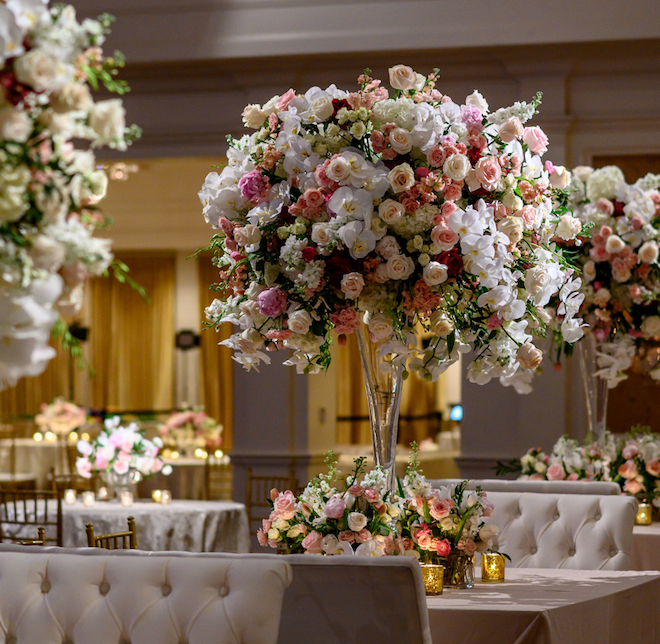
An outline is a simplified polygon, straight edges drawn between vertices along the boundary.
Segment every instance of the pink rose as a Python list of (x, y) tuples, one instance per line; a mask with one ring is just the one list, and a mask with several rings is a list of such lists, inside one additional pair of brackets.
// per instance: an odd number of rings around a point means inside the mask
[(566, 480), (571, 481), (575, 481), (579, 479), (578, 474), (574, 472), (569, 475)]
[(322, 549), (321, 542), (323, 537), (322, 534), (316, 531), (312, 531), (303, 539), (302, 543), (302, 547), (305, 549), (306, 553), (313, 554), (321, 554), (323, 550)]
[(446, 499), (431, 499), (428, 501), (429, 509), (430, 514), (433, 518), (439, 521), (449, 515), (451, 508)]
[(417, 543), (419, 547), (423, 550), (430, 550), (432, 545), (432, 538), (431, 534), (426, 533), (422, 533), (417, 536)]
[(462, 544), (462, 549), (469, 555), (473, 555), (476, 550), (476, 546), (475, 542), (471, 539), (466, 539)]
[(279, 111), (284, 111), (287, 107), (290, 102), (294, 99), (296, 95), (295, 90), (289, 89), (286, 93), (279, 98), (276, 104), (276, 109)]
[(451, 545), (447, 539), (444, 539), (437, 542), (436, 547), (436, 551), (439, 557), (448, 557), (451, 553)]
[(566, 476), (564, 469), (560, 463), (554, 463), (548, 467), (547, 472), (547, 476), (548, 480), (564, 480)]
[(628, 460), (634, 458), (639, 452), (639, 447), (637, 443), (633, 442), (628, 442), (622, 451), (622, 455), (624, 459)]
[(260, 313), (263, 315), (274, 318), (282, 314), (287, 309), (287, 297), (284, 291), (278, 287), (272, 287), (261, 292), (257, 297), (257, 301)]
[(635, 478), (627, 480), (623, 488), (628, 494), (632, 495), (636, 495), (645, 489), (643, 484)]
[(443, 148), (436, 145), (431, 148), (427, 154), (427, 160), (430, 165), (434, 167), (441, 167), (445, 160), (445, 152)]
[(540, 127), (534, 126), (536, 127), (525, 127), (523, 133), (523, 141), (528, 147), (533, 154), (543, 155), (547, 150), (548, 139), (547, 137)]
[(529, 229), (535, 224), (537, 214), (536, 209), (532, 206), (526, 206), (521, 209), (515, 212), (513, 216), (521, 217), (525, 225), (525, 229)]
[(357, 484), (353, 484), (348, 490), (348, 493), (355, 497), (359, 497), (360, 496), (364, 493), (364, 489), (361, 485)]
[(346, 503), (344, 499), (338, 496), (334, 496), (329, 499), (326, 503), (324, 509), (324, 513), (330, 518), (334, 519), (338, 519), (342, 517), (346, 508)]
[(341, 541), (349, 543), (354, 543), (355, 541), (355, 534), (353, 531), (349, 530), (345, 530), (345, 531), (340, 532), (338, 536), (339, 541)]
[[(456, 205), (453, 200), (449, 200), (442, 204), (441, 213), (444, 218), (448, 218), (452, 214), (459, 208)], [(450, 185), (445, 191), (445, 198), (449, 199), (446, 195), (450, 188), (452, 189), (456, 189), (459, 193), (458, 197), (460, 197), (460, 188), (454, 185)]]
[(364, 491), (364, 497), (369, 503), (373, 504), (379, 501), (379, 496), (377, 492), (372, 488), (366, 488)]
[(277, 497), (274, 503), (274, 510), (277, 514), (280, 517), (287, 520), (291, 519), (295, 515), (296, 509), (296, 499), (291, 491), (287, 491)]
[(638, 470), (635, 462), (631, 460), (627, 460), (626, 462), (621, 465), (618, 469), (618, 473), (622, 476), (627, 479), (631, 479), (635, 478), (638, 474)]
[(494, 190), (497, 186), (501, 177), (501, 168), (496, 157), (492, 156), (481, 157), (474, 168), (476, 178), (484, 189), (490, 190)]
[(445, 226), (435, 226), (431, 232), (431, 238), (434, 244), (439, 247), (443, 251), (447, 251), (453, 248), (458, 241), (459, 237), (457, 233)]
[(645, 468), (648, 473), (652, 476), (656, 477), (660, 477), (660, 461), (656, 459), (646, 464)]
[(499, 127), (499, 134), (502, 141), (506, 143), (509, 143), (518, 138), (523, 134), (523, 127), (521, 122), (517, 117), (513, 117)]
[(262, 529), (257, 530), (257, 537), (259, 544), (259, 545), (264, 547), (268, 546), (268, 539), (266, 535)]
[(357, 543), (363, 543), (369, 541), (372, 537), (370, 532), (366, 527), (355, 534), (355, 539)]

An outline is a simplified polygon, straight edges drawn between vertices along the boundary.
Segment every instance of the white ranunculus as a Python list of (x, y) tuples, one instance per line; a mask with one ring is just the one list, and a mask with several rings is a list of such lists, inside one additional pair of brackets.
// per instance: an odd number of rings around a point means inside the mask
[(314, 116), (321, 121), (324, 121), (330, 118), (334, 112), (334, 108), (332, 102), (332, 96), (328, 95), (322, 95), (317, 97), (310, 102), (309, 109)]
[(413, 272), (415, 267), (414, 261), (410, 257), (403, 255), (396, 255), (387, 260), (387, 272), (390, 279), (401, 280), (407, 279)]
[(522, 208), (524, 204), (521, 198), (517, 196), (515, 192), (511, 189), (507, 189), (504, 194), (502, 199), (502, 203), (508, 208), (514, 212), (518, 211)]
[(27, 141), (32, 131), (32, 120), (25, 111), (10, 107), (7, 107), (0, 110), (0, 138), (5, 140), (23, 143)]
[(377, 341), (383, 340), (390, 337), (393, 331), (393, 327), (392, 320), (382, 312), (378, 312), (369, 317), (368, 327), (370, 335)]
[(310, 315), (306, 310), (298, 309), (289, 315), (287, 323), (287, 327), (293, 332), (299, 335), (303, 335), (307, 333), (312, 323), (312, 319)]
[(654, 241), (647, 241), (640, 247), (637, 253), (639, 258), (642, 263), (649, 264), (656, 262), (659, 252), (657, 243)]
[(234, 230), (234, 238), (237, 244), (242, 247), (248, 252), (254, 252), (258, 249), (262, 236), (260, 228), (252, 224), (248, 224), (242, 227), (236, 227)]
[(123, 140), (126, 128), (125, 121), (125, 111), (121, 99), (110, 99), (98, 102), (92, 107), (90, 114), (90, 125), (97, 136), (97, 143), (103, 145), (111, 145)]
[(367, 523), (367, 517), (363, 513), (359, 512), (350, 512), (348, 515), (348, 525), (349, 529), (355, 532), (358, 532), (366, 527)]
[(396, 238), (390, 235), (387, 235), (380, 239), (376, 246), (376, 250), (385, 260), (389, 260), (391, 258), (400, 254), (401, 249)]
[(422, 277), (428, 286), (433, 286), (438, 285), (446, 281), (448, 276), (447, 266), (436, 261), (430, 261), (423, 269)]
[(660, 317), (656, 315), (650, 316), (643, 321), (641, 325), (641, 330), (644, 337), (649, 337), (660, 336)]
[(323, 551), (331, 555), (335, 554), (339, 541), (337, 537), (333, 534), (329, 534), (324, 536), (321, 540), (321, 547)]
[(443, 167), (443, 173), (454, 181), (460, 181), (464, 180), (471, 167), (470, 161), (466, 155), (462, 154), (454, 154), (445, 161)]

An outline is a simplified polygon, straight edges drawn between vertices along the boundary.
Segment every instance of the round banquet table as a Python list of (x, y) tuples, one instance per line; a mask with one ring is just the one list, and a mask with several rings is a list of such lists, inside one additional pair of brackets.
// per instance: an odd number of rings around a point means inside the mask
[(85, 523), (93, 523), (95, 534), (125, 531), (127, 527), (127, 517), (135, 516), (138, 548), (142, 550), (164, 551), (173, 550), (199, 552), (230, 552), (243, 553), (249, 551), (249, 537), (247, 517), (244, 504), (228, 501), (206, 501), (174, 500), (168, 504), (159, 504), (149, 501), (137, 501), (127, 508), (116, 502), (97, 502), (92, 506), (84, 506), (79, 500), (74, 504), (63, 504), (63, 544), (66, 548), (87, 546)]

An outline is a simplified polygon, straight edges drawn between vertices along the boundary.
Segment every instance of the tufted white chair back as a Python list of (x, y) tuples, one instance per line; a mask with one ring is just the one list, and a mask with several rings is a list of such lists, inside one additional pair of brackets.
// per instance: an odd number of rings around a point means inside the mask
[(633, 497), (569, 494), (564, 495), (544, 493), (487, 492), (487, 496), (495, 506), (494, 514), (489, 520), (500, 528), (497, 548), (511, 557), (513, 566), (527, 568), (566, 568), (592, 570), (629, 570), (632, 545), (632, 534), (638, 502)]
[(291, 569), (284, 559), (265, 561), (245, 557), (238, 559), (197, 556), (131, 556), (122, 551), (86, 557), (71, 550), (40, 548), (38, 553), (34, 548), (14, 546), (0, 549), (0, 641), (10, 644), (197, 644), (276, 644), (283, 594), (291, 579)]
[[(617, 483), (604, 481), (545, 481), (523, 480), (487, 479), (475, 480), (468, 480), (467, 489), (475, 490), (478, 485), (485, 491), (553, 493), (558, 494), (583, 494), (606, 495), (619, 495), (622, 491)], [(463, 479), (436, 479), (428, 481), (435, 488), (457, 484)]]

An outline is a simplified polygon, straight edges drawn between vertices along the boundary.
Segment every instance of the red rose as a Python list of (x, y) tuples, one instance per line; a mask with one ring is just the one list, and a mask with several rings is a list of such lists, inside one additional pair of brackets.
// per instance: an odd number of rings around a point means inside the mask
[(439, 254), (436, 259), (439, 263), (447, 266), (447, 273), (449, 278), (455, 277), (461, 273), (463, 268), (463, 260), (457, 248), (453, 248)]

